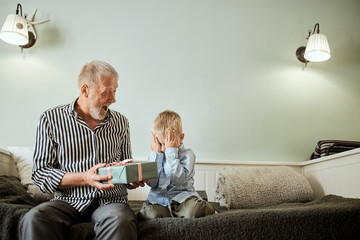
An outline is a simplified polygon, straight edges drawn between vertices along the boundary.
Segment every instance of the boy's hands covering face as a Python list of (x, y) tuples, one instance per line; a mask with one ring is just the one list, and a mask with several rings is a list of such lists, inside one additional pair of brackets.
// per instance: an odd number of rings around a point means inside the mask
[(165, 152), (165, 149), (168, 148), (175, 147), (173, 148), (178, 148), (180, 145), (183, 138), (183, 134), (179, 136), (176, 133), (174, 130), (170, 129), (166, 134), (166, 135), (158, 133), (156, 135), (152, 130), (151, 133), (151, 150), (154, 152)]
[(153, 131), (151, 131), (151, 150), (154, 152), (161, 152), (161, 145), (158, 139), (155, 135)]
[(169, 129), (164, 140), (165, 148), (173, 147), (177, 148), (179, 147), (181, 142), (180, 137), (176, 134), (175, 130)]

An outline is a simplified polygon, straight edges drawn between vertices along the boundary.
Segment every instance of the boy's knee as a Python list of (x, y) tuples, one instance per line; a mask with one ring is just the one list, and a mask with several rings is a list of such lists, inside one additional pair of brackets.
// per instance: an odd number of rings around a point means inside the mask
[(189, 198), (174, 208), (173, 212), (174, 216), (180, 217), (183, 218), (196, 218), (203, 217), (214, 214), (215, 213), (215, 209), (213, 205), (204, 200), (195, 198)]
[(161, 205), (155, 204), (151, 204), (142, 208), (137, 215), (138, 220), (148, 220), (157, 218), (172, 217), (168, 208)]
[(215, 209), (213, 205), (212, 205), (208, 202), (204, 200), (200, 200), (202, 201), (199, 207), (199, 208), (196, 209), (196, 212), (195, 217), (204, 217), (209, 215), (213, 215), (215, 213)]

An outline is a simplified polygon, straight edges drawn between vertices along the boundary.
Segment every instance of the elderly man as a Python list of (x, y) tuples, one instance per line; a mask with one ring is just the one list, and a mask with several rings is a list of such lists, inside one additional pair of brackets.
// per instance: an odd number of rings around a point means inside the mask
[(143, 182), (132, 183), (131, 185), (123, 185), (103, 184), (102, 180), (108, 180), (108, 176), (101, 176), (97, 174), (98, 169), (114, 161), (120, 161), (131, 158), (131, 150), (128, 120), (121, 114), (108, 108), (115, 100), (115, 94), (118, 87), (118, 74), (112, 66), (107, 63), (99, 61), (94, 61), (83, 66), (78, 77), (79, 97), (70, 104), (58, 106), (46, 111), (41, 115), (37, 130), (34, 158), (33, 181), (45, 193), (55, 193), (53, 201), (42, 203), (29, 211), (24, 217), (20, 225), (20, 239), (64, 239), (66, 232), (72, 224), (83, 221), (93, 221), (96, 239), (137, 239), (136, 220), (134, 213), (127, 204), (127, 188), (144, 186)]

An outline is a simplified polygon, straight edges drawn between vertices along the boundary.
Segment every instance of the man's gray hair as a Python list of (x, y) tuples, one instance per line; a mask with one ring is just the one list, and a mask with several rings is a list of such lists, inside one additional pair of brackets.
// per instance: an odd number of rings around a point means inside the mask
[(80, 89), (83, 84), (87, 84), (90, 88), (91, 87), (97, 83), (101, 76), (115, 78), (118, 80), (118, 74), (116, 70), (109, 64), (105, 62), (96, 60), (92, 61), (93, 62), (88, 63), (82, 67), (78, 76), (78, 86)]

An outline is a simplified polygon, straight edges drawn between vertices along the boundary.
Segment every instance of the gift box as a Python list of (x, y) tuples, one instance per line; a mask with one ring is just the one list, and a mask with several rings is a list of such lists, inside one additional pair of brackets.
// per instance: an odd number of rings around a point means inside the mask
[(125, 184), (151, 179), (158, 178), (157, 166), (157, 162), (135, 162), (127, 163), (119, 162), (117, 163), (113, 163), (106, 167), (100, 168), (98, 170), (98, 175), (111, 175), (113, 179), (103, 181), (103, 183), (120, 184)]

